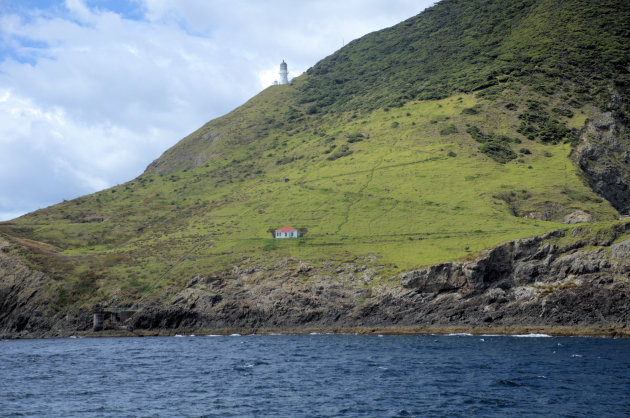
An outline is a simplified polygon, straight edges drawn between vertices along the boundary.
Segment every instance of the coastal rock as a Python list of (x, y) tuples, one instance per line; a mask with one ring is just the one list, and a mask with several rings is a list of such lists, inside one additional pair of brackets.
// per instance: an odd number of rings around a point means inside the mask
[[(569, 235), (586, 238), (562, 247), (556, 243), (568, 233), (560, 231), (508, 242), (482, 253), (474, 260), (443, 263), (404, 273), (378, 285), (365, 286), (365, 273), (378, 280), (375, 268), (347, 262), (339, 266), (316, 267), (294, 259), (286, 259), (270, 267), (243, 266), (212, 276), (197, 275), (183, 282), (181, 289), (171, 296), (168, 305), (159, 300), (144, 300), (137, 311), (118, 328), (139, 330), (224, 329), (254, 330), (347, 329), (362, 327), (493, 327), (498, 330), (516, 326), (624, 327), (630, 324), (630, 239), (610, 245), (618, 237), (630, 231), (630, 222), (616, 226), (608, 233), (592, 234), (588, 228)], [(0, 249), (0, 335), (7, 337), (34, 336), (58, 336), (91, 329), (92, 311), (87, 306), (57, 314), (41, 291), (50, 278), (30, 268), (8, 250), (8, 243), (3, 242), (4, 249)]]
[(563, 222), (568, 224), (587, 223), (593, 222), (594, 220), (593, 216), (586, 212), (581, 210), (576, 211), (569, 214), (565, 217)]
[(612, 258), (618, 260), (630, 260), (630, 239), (629, 239), (622, 242), (615, 244), (611, 246), (611, 250)]

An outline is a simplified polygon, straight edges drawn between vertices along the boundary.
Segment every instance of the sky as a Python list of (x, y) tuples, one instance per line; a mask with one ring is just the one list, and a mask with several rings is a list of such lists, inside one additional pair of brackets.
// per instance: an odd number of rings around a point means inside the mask
[(129, 181), (142, 173), (148, 164), (181, 139), (207, 122), (227, 113), (278, 80), (279, 63), (286, 59), (291, 77), (297, 76), (350, 41), (370, 32), (391, 26), (417, 14), (436, 1), (422, 0), (90, 0), (0, 0), (0, 221), (12, 219), (28, 212)]

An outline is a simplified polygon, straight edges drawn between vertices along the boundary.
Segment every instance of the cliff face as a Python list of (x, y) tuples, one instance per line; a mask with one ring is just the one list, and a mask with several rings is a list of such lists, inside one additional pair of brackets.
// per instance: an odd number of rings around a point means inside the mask
[(8, 247), (8, 242), (0, 240), (0, 275), (2, 279), (0, 283), (0, 333), (30, 331), (35, 327), (40, 328), (42, 324), (38, 319), (44, 316), (41, 310), (41, 304), (35, 303), (39, 292), (44, 285), (47, 279), (41, 272), (32, 271), (20, 258), (8, 256), (3, 250)]
[(0, 238), (0, 335), (58, 335), (73, 329), (85, 329), (91, 319), (86, 316), (87, 311), (72, 312), (55, 315), (53, 305), (54, 301), (50, 299), (49, 288), (54, 281), (51, 277), (39, 271), (33, 269), (17, 256), (8, 254), (5, 250), (10, 244)]
[[(564, 236), (564, 232), (558, 231), (541, 236), (509, 242), (490, 251), (484, 256), (474, 262), (446, 263), (402, 275), (402, 287), (415, 293), (412, 298), (423, 298), (422, 306), (415, 318), (443, 324), (458, 322), (474, 325), (488, 324), (501, 325), (527, 324), (534, 325), (627, 326), (630, 316), (630, 239), (611, 245), (615, 235), (596, 236), (561, 248), (552, 242)], [(585, 230), (578, 228), (573, 231), (578, 236)], [(626, 224), (623, 229), (630, 228), (630, 224)]]
[(621, 214), (630, 214), (630, 138), (627, 128), (609, 112), (606, 112), (587, 124), (581, 135), (579, 144), (574, 151), (574, 158), (579, 167), (584, 171), (593, 190), (609, 201)]

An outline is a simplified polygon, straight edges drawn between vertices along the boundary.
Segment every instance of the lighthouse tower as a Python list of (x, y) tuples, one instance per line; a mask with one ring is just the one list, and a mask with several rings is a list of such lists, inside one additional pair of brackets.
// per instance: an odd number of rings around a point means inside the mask
[(289, 83), (288, 78), (288, 71), (286, 61), (285, 63), (284, 59), (280, 65), (280, 73), (279, 71), (280, 79), (279, 84), (287, 84)]

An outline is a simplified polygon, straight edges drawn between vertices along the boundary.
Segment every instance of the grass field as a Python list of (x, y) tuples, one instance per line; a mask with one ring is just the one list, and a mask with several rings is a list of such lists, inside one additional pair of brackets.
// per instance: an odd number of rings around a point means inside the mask
[[(51, 284), (53, 290), (68, 292), (68, 303), (112, 299), (132, 301), (151, 288), (156, 296), (180, 287), (193, 277), (229, 270), (234, 266), (273, 265), (291, 257), (316, 266), (333, 266), (348, 262), (378, 267), (381, 280), (399, 272), (444, 261), (463, 258), (506, 241), (564, 227), (560, 220), (578, 208), (605, 222), (615, 219), (619, 214), (586, 186), (570, 157), (570, 143), (545, 144), (517, 134), (519, 110), (527, 104), (509, 89), (490, 101), (470, 95), (459, 95), (440, 100), (408, 102), (405, 106), (362, 114), (350, 112), (339, 115), (310, 115), (295, 101), (295, 86), (279, 86), (268, 89), (237, 110), (202, 127), (162, 156), (163, 166), (125, 184), (29, 214), (0, 229), (5, 234), (46, 244), (46, 251), (36, 250), (22, 254), (62, 280)], [(516, 140), (509, 145), (517, 157), (502, 164), (481, 151), (481, 145), (467, 131), (473, 126), (487, 134), (506, 135)], [(292, 240), (272, 240), (269, 230), (287, 225), (308, 230), (303, 238)], [(585, 106), (563, 121), (569, 126), (581, 127), (595, 110)], [(547, 211), (549, 221), (525, 217)], [(549, 108), (559, 98), (546, 98)], [(156, 286), (158, 278), (170, 271)]]

